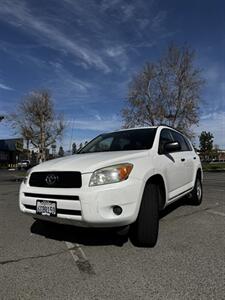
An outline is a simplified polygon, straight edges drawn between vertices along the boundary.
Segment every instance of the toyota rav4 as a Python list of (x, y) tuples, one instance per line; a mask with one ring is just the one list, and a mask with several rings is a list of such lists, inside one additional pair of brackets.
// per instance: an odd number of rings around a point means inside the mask
[(130, 235), (135, 243), (141, 246), (155, 246), (158, 237), (159, 211), (163, 209), (168, 205), (186, 195), (196, 206), (202, 202), (202, 170), (200, 160), (188, 138), (176, 130), (167, 126), (154, 127), (131, 129), (102, 134), (98, 136), (81, 149), (78, 154), (45, 162), (31, 169), (21, 185), (19, 199), (20, 210), (38, 219), (54, 222), (90, 227), (118, 227), (130, 225)]

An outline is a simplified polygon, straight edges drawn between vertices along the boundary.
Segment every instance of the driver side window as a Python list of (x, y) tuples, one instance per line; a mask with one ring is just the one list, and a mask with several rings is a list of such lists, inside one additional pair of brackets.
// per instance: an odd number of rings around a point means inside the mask
[(170, 132), (170, 130), (166, 129), (162, 129), (161, 133), (160, 134), (159, 147), (158, 152), (159, 154), (163, 154), (164, 152), (164, 147), (166, 143), (173, 142), (173, 140), (172, 136)]

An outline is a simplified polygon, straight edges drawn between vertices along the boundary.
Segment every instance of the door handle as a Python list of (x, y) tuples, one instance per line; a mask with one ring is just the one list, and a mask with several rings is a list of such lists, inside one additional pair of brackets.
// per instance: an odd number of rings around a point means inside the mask
[(184, 162), (185, 160), (185, 158), (182, 158), (181, 161)]

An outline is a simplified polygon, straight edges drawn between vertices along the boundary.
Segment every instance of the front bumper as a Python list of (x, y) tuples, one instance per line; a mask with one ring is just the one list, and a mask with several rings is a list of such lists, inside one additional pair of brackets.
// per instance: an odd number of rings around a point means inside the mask
[[(141, 200), (143, 190), (142, 181), (135, 178), (129, 178), (128, 180), (118, 183), (92, 187), (88, 186), (91, 174), (82, 174), (82, 181), (83, 183), (81, 188), (48, 188), (32, 187), (27, 184), (22, 183), (20, 189), (19, 202), (20, 210), (25, 213), (32, 215), (34, 218), (47, 220), (53, 222), (67, 224), (71, 224), (84, 227), (114, 227), (127, 225), (132, 223), (136, 220)], [(57, 217), (53, 217), (41, 216), (36, 214), (36, 203), (37, 199), (42, 200), (51, 200), (57, 202)], [(117, 205), (122, 208), (122, 212), (120, 215), (116, 215), (113, 211), (113, 207)], [(76, 200), (70, 199), (63, 199), (63, 196), (75, 196)], [(53, 198), (55, 194), (56, 199)], [(31, 196), (30, 194), (36, 194)]]

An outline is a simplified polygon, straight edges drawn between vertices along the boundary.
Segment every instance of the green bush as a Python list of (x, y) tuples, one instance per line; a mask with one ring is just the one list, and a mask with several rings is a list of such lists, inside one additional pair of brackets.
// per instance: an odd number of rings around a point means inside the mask
[(203, 171), (218, 170), (225, 170), (225, 163), (204, 163), (202, 164), (203, 170)]

